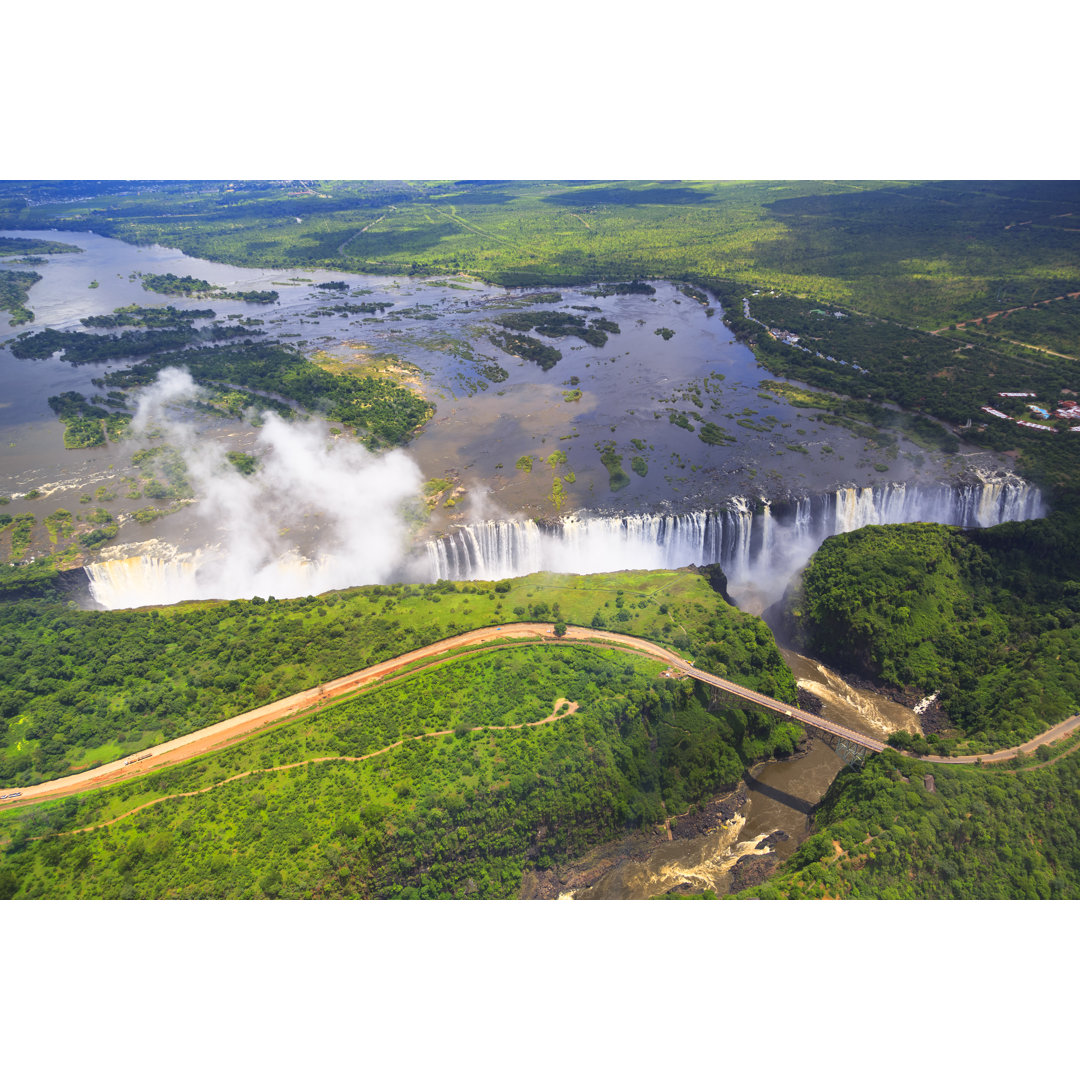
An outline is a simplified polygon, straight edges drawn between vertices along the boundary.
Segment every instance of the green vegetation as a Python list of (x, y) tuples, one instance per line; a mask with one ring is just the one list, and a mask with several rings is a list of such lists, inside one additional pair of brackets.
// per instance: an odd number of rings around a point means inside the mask
[(709, 298), (707, 294), (696, 288), (688, 284), (682, 284), (677, 286), (679, 290), (682, 294), (704, 306), (708, 306), (709, 302)]
[(56, 545), (62, 540), (70, 538), (74, 530), (74, 521), (71, 512), (65, 509), (58, 509), (46, 517), (44, 521), (52, 544)]
[[(302, 407), (316, 412), (325, 409), (328, 419), (350, 427), (370, 448), (404, 444), (435, 411), (419, 394), (385, 379), (346, 370), (336, 375), (313, 363), (290, 345), (277, 343), (253, 343), (185, 350), (181, 359), (167, 354), (141, 362), (128, 370), (107, 375), (103, 381), (106, 385), (127, 388), (150, 385), (162, 368), (181, 362), (199, 385), (212, 387), (221, 384), (281, 395)], [(240, 392), (230, 389), (210, 399), (222, 408), (241, 412), (252, 405), (269, 408), (271, 399), (229, 396)], [(289, 407), (277, 403), (279, 411), (290, 412)]]
[(518, 305), (549, 304), (560, 303), (563, 298), (561, 293), (557, 292), (546, 291), (532, 294), (514, 297), (513, 302)]
[(603, 297), (615, 295), (628, 295), (632, 294), (647, 295), (654, 295), (657, 290), (646, 282), (634, 281), (626, 283), (603, 284), (590, 291), (586, 291), (586, 295), (598, 297)]
[(631, 468), (636, 474), (644, 478), (648, 473), (648, 465), (646, 459), (640, 455), (632, 457), (631, 462)]
[[(606, 625), (692, 653), (698, 666), (748, 679), (747, 684), (784, 700), (794, 700), (794, 685), (763, 623), (728, 606), (703, 577), (677, 570), (588, 576), (538, 574), (510, 581), (505, 589), (485, 583), (363, 587), (314, 599), (191, 603), (143, 611), (87, 611), (71, 608), (60, 597), (0, 603), (0, 723), (8, 727), (0, 739), (0, 784), (27, 784), (120, 755), (114, 747), (155, 744), (325, 681), (472, 628), (509, 621), (516, 607), (530, 620), (558, 619), (578, 625)], [(759, 742), (747, 742), (748, 754), (760, 756), (772, 730), (762, 717)], [(94, 513), (104, 531), (115, 527), (101, 508)]]
[(703, 292), (706, 278), (781, 289), (931, 329), (1076, 290), (1080, 242), (1067, 217), (1079, 210), (1076, 186), (1069, 181), (809, 182), (794, 183), (558, 182), (477, 183), (338, 182), (317, 184), (318, 198), (280, 183), (175, 183), (82, 204), (46, 203), (73, 188), (17, 181), (0, 184), (0, 227), (88, 229), (135, 243), (163, 243), (197, 256), (248, 266), (320, 266), (361, 272), (442, 275), (464, 271), (507, 285), (637, 280), (596, 290), (600, 294), (653, 292), (642, 277), (673, 278)]
[(1022, 743), (1080, 708), (1080, 563), (1075, 543), (1077, 511), (1060, 510), (1046, 519), (966, 532), (937, 524), (870, 527), (827, 539), (809, 564), (786, 606), (798, 642), (814, 656), (894, 686), (925, 692), (940, 691), (940, 701), (956, 731), (927, 739), (941, 753), (954, 746), (967, 754)]
[(0, 236), (0, 257), (16, 255), (38, 255), (72, 253), (80, 253), (84, 250), (76, 246), (55, 241), (30, 238)]
[[(158, 500), (189, 500), (194, 494), (189, 482), (186, 463), (180, 453), (172, 447), (160, 445), (137, 451), (132, 455), (132, 464), (139, 469), (139, 478), (131, 481), (133, 488), (127, 496), (133, 498), (146, 497)], [(230, 452), (226, 456), (230, 463), (245, 476), (257, 469), (257, 462), (252, 456), (238, 452)]]
[(609, 487), (612, 492), (616, 492), (629, 485), (630, 479), (622, 468), (622, 457), (616, 453), (614, 441), (601, 444), (597, 443), (596, 448), (600, 453), (601, 461), (609, 473)]
[[(733, 708), (711, 715), (696, 684), (658, 679), (659, 662), (589, 647), (523, 646), (472, 656), (385, 686), (207, 757), (86, 796), (0, 814), (0, 831), (10, 840), (0, 859), (7, 894), (23, 897), (504, 897), (516, 895), (525, 869), (541, 869), (628, 829), (656, 823), (733, 784), (762, 749), (791, 750), (791, 727)], [(104, 824), (123, 812), (165, 799), (116, 824)], [(339, 760), (269, 771), (323, 756)], [(169, 799), (170, 795), (209, 788), (199, 796)], [(228, 782), (228, 778), (252, 770), (255, 775)]]
[[(1080, 297), (1072, 295), (1042, 301), (1019, 308), (1004, 311), (999, 315), (964, 324), (949, 334), (950, 338), (963, 340), (980, 344), (991, 343), (997, 348), (1007, 351), (1010, 344), (1017, 343), (1034, 351), (1047, 350), (1080, 360)], [(1028, 361), (1039, 359), (1028, 354)]]
[(675, 335), (675, 331), (665, 327), (662, 327), (655, 330), (654, 334), (661, 337), (666, 341), (670, 340)]
[(167, 295), (179, 295), (191, 297), (206, 296), (215, 291), (218, 287), (211, 285), (208, 281), (190, 276), (178, 276), (172, 273), (160, 274), (143, 273), (139, 275), (142, 285), (147, 290)]
[(226, 457), (229, 462), (241, 475), (249, 476), (256, 472), (259, 466), (257, 458), (253, 455), (238, 451), (227, 452)]
[[(1067, 753), (1046, 767), (1028, 767), (1012, 775), (995, 770), (921, 763), (887, 751), (857, 771), (845, 770), (835, 780), (814, 819), (817, 830), (766, 884), (741, 893), (740, 897), (781, 898), (986, 899), (1080, 899), (1080, 853), (1075, 826), (1080, 809), (1080, 754)], [(933, 776), (933, 793), (925, 788), (924, 777)]]
[[(284, 184), (173, 184), (135, 195), (107, 186), (0, 183), (0, 226), (82, 228), (237, 263), (402, 273), (471, 273), (510, 285), (635, 280), (592, 290), (597, 296), (656, 293), (642, 278), (667, 278), (697, 304), (716, 296), (732, 329), (778, 377), (822, 388), (810, 392), (781, 381), (765, 388), (893, 455), (900, 435), (940, 452), (958, 449), (957, 434), (982, 448), (1018, 451), (1018, 468), (1052, 492), (1058, 510), (1049, 520), (969, 535), (933, 527), (872, 531), (828, 542), (810, 569), (790, 614), (811, 649), (841, 666), (915, 691), (940, 690), (951, 727), (918, 741), (918, 748), (983, 750), (1028, 737), (1077, 707), (1080, 691), (1073, 497), (1080, 468), (1080, 437), (1024, 429), (981, 412), (1003, 390), (1030, 390), (1051, 407), (1076, 381), (1080, 239), (1069, 217), (1080, 209), (1075, 183), (760, 183), (320, 184), (300, 191)], [(920, 791), (918, 766), (908, 763), (909, 785), (877, 759), (859, 775), (843, 774), (818, 821), (828, 831), (803, 847), (771, 888), (800, 895), (1076, 895), (1068, 814), (1075, 816), (1073, 758), (986, 789), (982, 773), (950, 771), (946, 799)], [(466, 835), (489, 836), (469, 814), (465, 775), (487, 783), (483, 815), (501, 811), (493, 758), (473, 754), (470, 773), (448, 771), (426, 788), (403, 768), (396, 774), (409, 794), (386, 795), (379, 759), (357, 767), (373, 777), (334, 806), (392, 805), (378, 825), (346, 825), (324, 876), (350, 882), (332, 895), (394, 895), (379, 880), (427, 895), (504, 895), (531, 855), (508, 842), (492, 862), (481, 838), (483, 876), (461, 880), (447, 849)], [(302, 409), (346, 408), (270, 344), (262, 352), (198, 350), (213, 406), (237, 415), (279, 393)], [(27, 895), (64, 895), (75, 887), (71, 859), (103, 864), (88, 895), (154, 895), (147, 849), (110, 854), (56, 839), (18, 871)], [(42, 355), (155, 357), (113, 385), (140, 385), (169, 350), (192, 344), (190, 322), (115, 322), (160, 332), (156, 340), (106, 341), (24, 338), (14, 348)], [(21, 761), (26, 776), (89, 761), (104, 748), (75, 740), (63, 723), (32, 740), (14, 734), (37, 728), (18, 705), (2, 762)], [(277, 835), (337, 796), (307, 768), (250, 783), (282, 785), (282, 809), (262, 835)], [(227, 888), (288, 895), (306, 873), (268, 847), (262, 864), (246, 861)], [(498, 319), (505, 330), (580, 337), (618, 332), (608, 320), (521, 311)], [(54, 654), (34, 670), (57, 717), (65, 693), (98, 723), (78, 676), (61, 680), (70, 641), (56, 637)], [(127, 710), (127, 692), (115, 691), (113, 751), (156, 739), (165, 726), (153, 707)], [(539, 809), (524, 794), (513, 807), (533, 831), (578, 819), (559, 794)], [(493, 335), (493, 344), (550, 370), (562, 354), (523, 332)], [(0, 303), (26, 322), (26, 293), (38, 275), (0, 271)], [(709, 443), (731, 442), (731, 435), (703, 418), (694, 411), (668, 410), (669, 419)], [(634, 758), (612, 734), (583, 736), (617, 771)], [(444, 832), (410, 815), (452, 788), (467, 804), (430, 803), (447, 814)], [(592, 626), (637, 618), (625, 595), (590, 614)], [(613, 443), (596, 444), (616, 491), (630, 482)], [(299, 850), (331, 851), (323, 823), (301, 825)], [(18, 573), (37, 573), (32, 589), (49, 589), (46, 571), (7, 567), (0, 576), (19, 596)], [(528, 732), (543, 740), (561, 726), (592, 723), (591, 697), (579, 715)], [(583, 796), (581, 806), (596, 839), (613, 822)], [(402, 440), (430, 413), (421, 412), (371, 439)], [(211, 801), (193, 836), (219, 811), (247, 826), (233, 803)], [(246, 834), (219, 842), (219, 859), (259, 844)], [(574, 755), (543, 759), (568, 777), (582, 775)], [(224, 660), (199, 659), (207, 679), (233, 669), (227, 648)], [(778, 421), (748, 413), (736, 423), (765, 433)], [(428, 598), (428, 612), (462, 602), (448, 593)], [(305, 639), (336, 649), (316, 620)], [(187, 704), (188, 682), (158, 678)], [(71, 404), (74, 421), (113, 424)], [(556, 508), (573, 473), (552, 480)], [(374, 412), (389, 415), (398, 405), (375, 394)], [(77, 192), (93, 202), (42, 205)], [(21, 635), (0, 661), (23, 658)], [(798, 337), (789, 344), (766, 333), (766, 325)], [(28, 541), (34, 516), (22, 515), (19, 536)], [(513, 594), (522, 611), (546, 603)], [(381, 853), (399, 861), (380, 879)], [(401, 314), (422, 320), (436, 317), (418, 307)], [(520, 296), (514, 306), (559, 300)], [(469, 618), (484, 605), (468, 593)], [(129, 856), (132, 870), (107, 878)], [(456, 749), (473, 737), (444, 738)]]
[(499, 317), (494, 320), (498, 325), (511, 330), (524, 331), (534, 330), (542, 335), (556, 338), (570, 336), (574, 336), (595, 347), (601, 347), (607, 343), (607, 335), (598, 324), (602, 322), (606, 327), (616, 325), (607, 320), (593, 320), (588, 325), (584, 317), (572, 315), (566, 312), (546, 312), (515, 313)]
[(342, 315), (361, 314), (371, 315), (377, 312), (381, 313), (394, 306), (393, 302), (366, 302), (358, 304), (354, 303), (343, 302), (314, 309), (313, 315), (327, 315), (338, 314)]
[(810, 390), (787, 383), (763, 380), (760, 386), (780, 396), (797, 408), (822, 410), (823, 414), (811, 417), (818, 422), (842, 427), (884, 449), (895, 449), (897, 442), (896, 434), (900, 434), (924, 448), (954, 454), (960, 446), (957, 437), (939, 423), (927, 417), (883, 407), (864, 400), (855, 400), (819, 391)]
[(531, 472), (535, 457), (532, 455), (523, 455), (515, 462), (515, 468), (526, 473)]
[(547, 346), (527, 335), (506, 333), (494, 333), (487, 336), (495, 346), (507, 353), (538, 364), (544, 370), (550, 370), (562, 357), (561, 351), (552, 346)]
[(101, 363), (122, 359), (148, 356), (182, 348), (199, 339), (199, 333), (188, 326), (176, 329), (164, 330), (126, 331), (118, 335), (102, 335), (76, 331), (61, 331), (50, 328), (34, 333), (24, 332), (10, 344), (12, 355), (20, 359), (45, 359), (60, 351), (61, 359), (74, 365)]
[(423, 496), (428, 497), (437, 496), (454, 486), (450, 479), (442, 478), (435, 478), (425, 481), (423, 487)]
[(115, 413), (87, 401), (84, 395), (74, 391), (68, 391), (48, 398), (48, 404), (65, 425), (64, 446), (68, 449), (82, 449), (106, 444), (107, 437), (117, 442), (122, 438), (131, 419), (131, 413)]
[[(11, 564), (0, 561), (0, 602), (39, 596), (55, 596), (59, 568), (57, 564), (61, 556), (66, 557), (70, 552), (70, 548), (59, 555), (47, 555), (38, 557), (31, 563), (24, 565)], [(0, 515), (0, 536), (12, 521), (3, 522), (6, 515)]]
[(240, 300), (253, 303), (266, 304), (277, 302), (279, 294), (272, 290), (260, 290), (229, 292), (204, 280), (188, 276), (178, 276), (171, 273), (161, 274), (141, 273), (139, 277), (144, 288), (151, 291), (167, 295), (178, 295), (201, 298), (213, 298), (225, 300)]
[[(103, 508), (98, 507), (88, 515), (87, 520), (97, 527), (79, 536), (79, 543), (89, 550), (98, 549), (116, 537), (119, 528), (110, 513)], [(0, 707), (0, 712), (4, 711), (3, 707)]]
[(12, 317), (8, 320), (10, 327), (33, 321), (33, 314), (26, 305), (30, 288), (41, 279), (41, 275), (33, 271), (19, 271), (0, 268), (0, 310), (8, 310)]
[(704, 422), (698, 431), (698, 436), (703, 442), (713, 445), (729, 445), (736, 441), (735, 437), (730, 435), (716, 424), (711, 422)]
[(80, 319), (82, 325), (93, 328), (114, 329), (124, 326), (131, 326), (152, 329), (187, 329), (196, 320), (215, 318), (215, 312), (211, 309), (199, 309), (181, 310), (171, 306), (161, 307), (146, 307), (133, 304), (115, 310), (111, 315), (90, 316)]
[(31, 542), (33, 529), (37, 519), (33, 513), (23, 513), (15, 516), (10, 523), (11, 531), (10, 552), (12, 560), (17, 561), (25, 556)]
[[(866, 421), (880, 428), (876, 437), (888, 446), (896, 430), (925, 445), (949, 452), (957, 447), (956, 437), (929, 416), (960, 430), (965, 440), (995, 451), (1017, 449), (1023, 473), (1046, 486), (1071, 485), (1080, 465), (1080, 441), (1071, 434), (1056, 437), (988, 417), (981, 409), (989, 403), (1000, 404), (999, 391), (1029, 390), (1046, 402), (1056, 403), (1075, 376), (1075, 362), (1029, 349), (1004, 351), (999, 343), (984, 337), (980, 343), (957, 341), (957, 334), (929, 334), (903, 325), (850, 313), (842, 320), (789, 296), (752, 297), (751, 314), (800, 336), (798, 346), (772, 339), (762, 327), (728, 311), (725, 318), (739, 336), (751, 343), (760, 361), (772, 371), (826, 388), (849, 399), (829, 400), (831, 395), (784, 388), (785, 384), (768, 384), (793, 402), (835, 410), (832, 421), (850, 427), (858, 434), (873, 434)], [(883, 401), (892, 401), (917, 414), (907, 415), (880, 408)], [(737, 302), (735, 295), (717, 287), (726, 304)]]

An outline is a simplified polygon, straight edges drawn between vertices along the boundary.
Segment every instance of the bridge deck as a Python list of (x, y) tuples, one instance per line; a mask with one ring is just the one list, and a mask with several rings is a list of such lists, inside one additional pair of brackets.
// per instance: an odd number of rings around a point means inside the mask
[(683, 661), (673, 661), (673, 666), (694, 678), (754, 704), (795, 720), (835, 737), (843, 738), (878, 754), (887, 748), (885, 743), (841, 725), (830, 722), (796, 707), (743, 687), (728, 680), (703, 672)]

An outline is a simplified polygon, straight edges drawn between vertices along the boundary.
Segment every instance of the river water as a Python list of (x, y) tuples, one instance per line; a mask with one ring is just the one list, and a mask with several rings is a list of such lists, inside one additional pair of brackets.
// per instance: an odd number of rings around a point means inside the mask
[[(670, 283), (655, 282), (655, 295), (590, 296), (588, 288), (560, 289), (558, 302), (526, 303), (542, 289), (507, 290), (469, 279), (413, 280), (322, 271), (246, 269), (189, 257), (172, 248), (135, 246), (89, 233), (4, 231), (3, 236), (53, 237), (83, 248), (81, 254), (49, 255), (28, 300), (36, 322), (12, 329), (0, 314), (0, 489), (16, 512), (32, 509), (38, 518), (35, 551), (49, 550), (41, 519), (60, 507), (78, 515), (100, 485), (111, 483), (129, 471), (133, 447), (123, 444), (78, 451), (64, 451), (61, 428), (45, 399), (69, 389), (93, 396), (93, 379), (128, 362), (73, 367), (58, 359), (17, 361), (5, 346), (19, 333), (43, 328), (82, 329), (79, 319), (132, 304), (214, 309), (219, 320), (257, 317), (268, 334), (298, 344), (306, 354), (360, 367), (374, 355), (406, 368), (437, 412), (407, 450), (424, 478), (450, 477), (463, 494), (454, 510), (437, 510), (428, 529), (433, 532), (476, 518), (543, 516), (583, 509), (629, 512), (709, 509), (734, 496), (778, 498), (888, 480), (936, 482), (976, 465), (1000, 466), (1002, 461), (981, 453), (941, 457), (902, 441), (895, 455), (885, 454), (837, 426), (826, 426), (761, 388), (768, 374), (714, 314)], [(813, 739), (807, 752), (793, 760), (758, 765), (746, 779), (748, 797), (725, 828), (660, 844), (633, 838), (618, 843), (633, 856), (575, 895), (584, 898), (640, 898), (682, 886), (728, 892), (738, 859), (767, 850), (783, 858), (807, 835), (810, 813), (842, 765), (832, 751)], [(601, 348), (570, 337), (553, 341), (564, 357), (549, 371), (505, 353), (489, 341), (493, 319), (512, 311), (558, 311), (611, 320), (620, 327)], [(918, 718), (890, 702), (852, 688), (813, 660), (785, 653), (801, 685), (822, 699), (824, 716), (878, 737), (892, 730), (919, 731)], [(187, 510), (145, 526), (119, 515), (121, 534), (93, 558), (105, 560), (137, 550), (168, 553), (214, 545), (216, 535), (204, 519)], [(158, 296), (141, 288), (138, 271), (190, 275), (231, 290), (276, 289), (281, 297), (273, 306)], [(250, 450), (256, 434), (247, 424), (192, 414), (202, 439)], [(281, 526), (305, 541), (303, 555), (318, 556), (321, 524), (318, 512)], [(694, 431), (673, 422), (681, 413), (695, 429), (709, 420), (736, 438), (731, 446), (705, 444)], [(561, 508), (551, 502), (553, 471), (542, 460), (557, 449), (567, 454), (558, 475), (570, 474)], [(613, 493), (600, 453), (610, 443), (631, 483)], [(345, 300), (392, 305), (369, 318), (327, 310)], [(315, 288), (327, 281), (345, 281), (345, 294)], [(494, 362), (507, 372), (497, 383), (483, 373)], [(531, 472), (514, 466), (524, 455), (536, 459)], [(20, 502), (35, 487), (43, 494), (30, 507)]]
[[(988, 455), (946, 458), (902, 442), (896, 455), (883, 453), (839, 427), (822, 424), (760, 388), (768, 374), (723, 324), (718, 308), (708, 309), (666, 282), (655, 282), (655, 295), (592, 296), (588, 288), (560, 289), (558, 301), (530, 304), (541, 289), (508, 290), (469, 279), (418, 280), (320, 271), (250, 269), (209, 262), (157, 245), (142, 248), (90, 233), (4, 231), (4, 236), (49, 237), (80, 246), (83, 252), (48, 256), (28, 299), (36, 321), (14, 329), (0, 316), (0, 492), (16, 501), (35, 488), (44, 493), (33, 508), (39, 519), (62, 507), (78, 515), (100, 485), (126, 474), (134, 446), (124, 445), (65, 451), (61, 426), (46, 403), (48, 397), (70, 389), (93, 396), (92, 379), (129, 364), (125, 361), (74, 367), (58, 359), (17, 361), (5, 346), (19, 333), (45, 328), (82, 329), (79, 319), (132, 304), (214, 309), (220, 322), (243, 317), (263, 320), (258, 329), (296, 344), (307, 354), (356, 368), (376, 357), (405, 368), (437, 412), (407, 449), (424, 478), (450, 477), (461, 492), (452, 509), (436, 508), (428, 535), (475, 518), (544, 517), (582, 509), (630, 512), (711, 508), (734, 496), (777, 498), (849, 484), (948, 480), (973, 464), (1001, 465)], [(564, 356), (550, 371), (502, 352), (488, 339), (500, 315), (534, 311), (555, 311), (610, 320), (620, 327), (598, 348), (570, 336), (552, 341)], [(187, 274), (231, 290), (275, 289), (281, 297), (273, 306), (163, 296), (143, 290), (137, 272)], [(218, 542), (205, 520), (186, 510), (144, 525), (121, 515), (117, 545), (162, 538), (189, 552)], [(248, 425), (192, 413), (187, 418), (205, 438), (235, 449), (251, 449), (255, 433)], [(600, 454), (611, 443), (630, 484), (613, 492)], [(566, 455), (561, 507), (551, 497), (556, 470), (542, 460), (557, 449)], [(736, 439), (730, 446), (705, 444), (695, 429), (712, 421)], [(362, 317), (328, 310), (338, 303), (389, 303), (388, 310)], [(315, 537), (314, 548), (299, 553), (317, 558), (317, 528), (285, 521), (295, 537)], [(41, 554), (51, 547), (39, 523), (34, 550)], [(500, 383), (483, 374), (495, 362), (507, 372)], [(327, 281), (345, 281), (345, 293), (315, 288)], [(528, 455), (535, 460), (531, 471), (514, 467)], [(673, 422), (682, 415), (694, 431)], [(108, 559), (108, 545), (92, 558)]]
[[(844, 764), (826, 744), (811, 737), (807, 751), (788, 760), (774, 761), (753, 767), (743, 780), (748, 797), (728, 823), (697, 837), (657, 843), (657, 836), (623, 839), (589, 853), (588, 857), (569, 869), (568, 878), (587, 866), (614, 860), (617, 864), (590, 885), (561, 893), (562, 899), (646, 899), (673, 891), (699, 892), (709, 888), (721, 896), (732, 891), (734, 866), (747, 855), (775, 854), (782, 861), (809, 835), (812, 812)], [(896, 729), (921, 734), (918, 717), (910, 710), (876, 693), (852, 688), (839, 675), (811, 659), (784, 648), (782, 652), (800, 687), (820, 697), (822, 717), (881, 739)]]

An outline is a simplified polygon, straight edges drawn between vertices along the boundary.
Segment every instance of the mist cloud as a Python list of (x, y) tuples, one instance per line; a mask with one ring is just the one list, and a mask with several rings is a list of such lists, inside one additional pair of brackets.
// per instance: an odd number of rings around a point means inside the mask
[(197, 501), (193, 511), (204, 521), (208, 545), (167, 570), (169, 581), (156, 582), (167, 569), (163, 560), (144, 558), (137, 569), (125, 568), (123, 595), (111, 590), (109, 563), (99, 564), (91, 574), (95, 598), (108, 607), (176, 601), (178, 588), (189, 598), (248, 598), (254, 596), (301, 596), (354, 585), (387, 582), (404, 559), (410, 535), (403, 515), (404, 505), (420, 495), (421, 470), (404, 451), (394, 450), (378, 456), (344, 437), (331, 441), (325, 424), (315, 421), (292, 423), (270, 412), (263, 414), (254, 449), (260, 468), (250, 476), (241, 475), (226, 457), (229, 447), (223, 441), (202, 437), (195, 423), (179, 417), (174, 407), (201, 394), (187, 370), (172, 368), (161, 371), (155, 383), (140, 394), (131, 428), (136, 439), (160, 430), (165, 442), (182, 454)]

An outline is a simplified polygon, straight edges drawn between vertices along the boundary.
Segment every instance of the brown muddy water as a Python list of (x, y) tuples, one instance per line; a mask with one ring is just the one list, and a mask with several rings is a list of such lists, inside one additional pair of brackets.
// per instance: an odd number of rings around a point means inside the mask
[[(786, 760), (758, 764), (746, 774), (736, 794), (715, 804), (727, 803), (727, 812), (716, 814), (704, 835), (667, 840), (663, 831), (618, 840), (600, 847), (556, 873), (566, 887), (558, 890), (558, 899), (645, 899), (670, 893), (711, 891), (726, 895), (758, 881), (765, 871), (785, 860), (810, 833), (811, 814), (844, 764), (828, 746), (811, 736), (806, 751)], [(895, 730), (922, 733), (916, 714), (874, 692), (855, 689), (819, 662), (785, 649), (783, 654), (801, 688), (820, 697), (822, 717), (880, 738)], [(542, 895), (534, 880), (527, 880), (522, 896)], [(751, 867), (757, 859), (765, 865)]]

